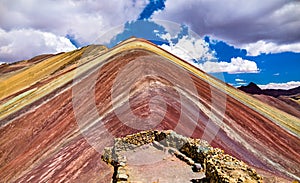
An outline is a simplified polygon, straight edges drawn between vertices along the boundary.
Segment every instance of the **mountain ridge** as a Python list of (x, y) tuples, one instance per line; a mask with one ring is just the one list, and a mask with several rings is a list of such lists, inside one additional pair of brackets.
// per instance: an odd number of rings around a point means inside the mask
[(271, 96), (275, 97), (284, 96), (288, 96), (298, 94), (300, 93), (300, 86), (290, 89), (285, 89), (287, 90), (281, 89), (261, 89), (259, 86), (252, 82), (251, 82), (246, 86), (241, 86), (237, 88), (247, 93), (254, 94), (262, 94)]
[[(0, 176), (1, 180), (22, 182), (31, 180), (40, 181), (70, 180), (77, 181), (109, 181), (113, 172), (102, 162), (98, 151), (109, 143), (108, 137), (119, 137), (138, 132), (140, 127), (148, 127), (143, 125), (132, 126), (139, 118), (128, 118), (124, 121), (115, 113), (120, 109), (126, 114), (131, 112), (154, 129), (174, 129), (195, 138), (200, 138), (206, 134), (215, 134), (210, 144), (221, 148), (234, 157), (241, 159), (264, 172), (274, 172), (272, 176), (282, 177), (288, 180), (296, 179), (300, 176), (297, 167), (300, 158), (295, 144), (299, 144), (299, 119), (267, 105), (248, 95), (214, 78), (184, 61), (145, 40), (132, 38), (121, 43), (113, 49), (96, 48), (89, 51), (85, 48), (47, 59), (19, 73), (15, 73), (0, 84), (1, 88), (8, 87), (0, 96), (0, 133), (2, 137), (0, 144), (2, 156), (0, 158)], [(178, 70), (186, 74), (194, 84), (196, 92), (187, 86), (188, 80), (179, 77)], [(156, 124), (157, 121), (146, 120), (153, 113), (153, 119), (162, 119), (161, 123)], [(125, 71), (129, 72), (117, 83), (118, 75)], [(19, 85), (18, 79), (28, 76), (24, 85)], [(127, 95), (131, 108), (127, 109), (124, 101)], [(157, 99), (153, 96), (158, 96), (164, 99), (166, 107)], [(42, 73), (37, 72), (32, 75), (33, 71), (38, 71), (42, 69), (46, 71)], [(225, 95), (225, 109), (221, 105), (223, 101)], [(117, 88), (115, 98), (111, 93)], [(212, 125), (206, 129), (209, 119)], [(51, 65), (58, 59), (57, 65)], [(80, 119), (89, 119), (80, 123)], [(133, 88), (126, 96), (128, 89)], [(133, 82), (136, 78), (140, 82)], [(181, 114), (185, 120), (181, 121)], [(158, 77), (159, 74), (168, 74)], [(218, 127), (217, 133), (213, 132)], [(290, 139), (287, 144), (285, 139)]]
[(239, 89), (245, 92), (250, 94), (254, 97), (267, 104), (271, 106), (273, 106), (279, 109), (296, 117), (300, 118), (300, 87), (296, 87), (291, 89), (286, 90), (278, 89), (267, 89), (263, 90), (259, 88), (256, 84), (251, 82), (246, 86), (242, 86), (237, 89)]

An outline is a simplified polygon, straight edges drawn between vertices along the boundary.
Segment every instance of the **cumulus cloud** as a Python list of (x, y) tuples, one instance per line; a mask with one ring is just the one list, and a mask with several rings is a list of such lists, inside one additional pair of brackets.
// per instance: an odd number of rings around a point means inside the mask
[(267, 42), (262, 40), (255, 43), (253, 43), (247, 44), (242, 46), (243, 49), (247, 50), (247, 55), (253, 56), (257, 56), (263, 53), (267, 54), (271, 53), (275, 53), (288, 52), (288, 51), (293, 52), (300, 53), (300, 43), (284, 44), (279, 45), (271, 42)]
[(39, 30), (46, 32), (50, 32), (56, 35), (61, 36), (71, 35), (75, 38), (82, 44), (90, 44), (109, 29), (115, 26), (122, 24), (127, 21), (136, 19), (148, 2), (147, 0), (136, 1), (134, 0), (112, 0), (103, 2), (98, 0), (69, 0), (65, 1), (49, 0), (44, 0), (42, 4), (39, 0), (22, 0), (18, 1), (2, 0), (0, 3), (0, 10), (1, 14), (0, 21), (0, 27), (7, 31), (14, 29), (23, 29), (21, 28)]
[[(247, 60), (240, 57), (231, 58), (231, 62), (219, 61), (217, 59), (214, 52), (210, 49), (209, 45), (206, 41), (201, 38), (198, 38), (189, 34), (188, 35), (189, 31), (184, 34), (182, 32), (173, 37), (168, 33), (160, 35), (160, 37), (168, 42), (168, 45), (163, 43), (160, 47), (175, 55), (184, 60), (208, 73), (217, 73), (226, 72), (230, 74), (241, 73), (258, 73), (259, 71), (257, 64), (253, 61)], [(174, 44), (172, 40), (177, 41)]]
[(163, 10), (165, 7), (165, 1), (167, 0), (150, 0), (150, 1), (143, 11), (141, 13), (138, 19), (139, 20), (145, 19), (149, 19), (155, 11)]
[(258, 73), (259, 71), (259, 70), (256, 63), (253, 61), (243, 59), (240, 57), (236, 57), (238, 58), (231, 58), (231, 62), (223, 62), (225, 61), (217, 62), (213, 62), (209, 61), (199, 65), (200, 68), (205, 71), (210, 73), (225, 72), (230, 73), (228, 74), (245, 73)]
[[(44, 0), (42, 3), (37, 0), (21, 0), (17, 1), (3, 0), (0, 3), (0, 9), (1, 15), (0, 19), (1, 39), (0, 37), (1, 54), (0, 59), (6, 61), (13, 61), (21, 59), (25, 59), (34, 55), (47, 52), (51, 53), (59, 51), (66, 51), (73, 48), (64, 37), (73, 38), (79, 46), (96, 43), (103, 43), (107, 42), (114, 36), (107, 33), (114, 32), (118, 33), (118, 31), (111, 31), (112, 27), (117, 26), (119, 30), (123, 28), (119, 26), (129, 20), (135, 20), (147, 4), (147, 0), (136, 1), (134, 0), (112, 0), (103, 2), (99, 0), (69, 0), (65, 1), (49, 0)], [(104, 34), (106, 36), (100, 36)], [(53, 44), (57, 44), (55, 47)]]
[[(173, 54), (206, 72), (211, 73), (215, 73), (226, 72), (231, 74), (240, 73), (258, 73), (259, 71), (257, 64), (253, 61), (247, 60), (240, 57), (235, 58), (231, 58), (231, 62), (226, 62), (222, 61), (218, 62), (213, 53), (209, 50), (209, 46), (204, 40), (200, 39), (196, 40), (189, 39), (186, 37), (181, 38), (176, 45), (171, 42), (170, 41), (170, 45), (163, 44), (160, 47)], [(168, 38), (168, 34), (162, 37)]]
[(201, 0), (197, 1), (191, 0), (187, 0), (183, 1), (179, 0), (173, 0), (171, 1), (166, 1), (166, 6), (163, 11), (155, 12), (153, 18), (161, 19), (165, 19), (177, 22), (182, 22), (190, 25), (193, 30), (202, 36), (207, 35), (219, 40), (223, 40), (237, 47), (243, 44), (255, 43), (261, 40), (279, 45), (286, 45), (300, 42), (299, 29), (300, 31), (300, 1), (270, 0), (263, 1), (259, 0), (246, 1), (234, 0), (224, 3), (220, 7), (220, 2), (217, 0)]
[(168, 40), (169, 44), (169, 45), (164, 44), (160, 46), (160, 47), (181, 58), (194, 64), (195, 61), (204, 61), (211, 60), (215, 59), (214, 53), (210, 51), (209, 45), (202, 39), (197, 39), (192, 37), (184, 36), (180, 39), (178, 39), (178, 41), (175, 45), (171, 40), (171, 36), (167, 32), (167, 34), (160, 36), (164, 39)]
[(66, 37), (57, 36), (52, 33), (29, 29), (23, 29), (8, 31), (8, 32), (0, 28), (0, 60), (5, 62), (9, 62), (16, 61), (24, 59), (28, 59), (34, 56), (45, 53), (56, 53), (66, 51), (71, 51), (77, 48), (71, 43), (69, 39), (65, 38)]
[(291, 82), (283, 83), (271, 83), (264, 85), (257, 85), (262, 89), (286, 89), (284, 90), (295, 88), (299, 86), (300, 86), (300, 81), (289, 81)]

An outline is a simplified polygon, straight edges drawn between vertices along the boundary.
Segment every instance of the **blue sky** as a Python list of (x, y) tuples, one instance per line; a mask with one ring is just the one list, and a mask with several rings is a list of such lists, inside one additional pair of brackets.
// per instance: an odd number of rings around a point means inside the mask
[[(251, 82), (251, 81), (261, 85), (265, 85), (269, 83), (286, 83), (290, 81), (300, 81), (300, 73), (298, 68), (300, 68), (300, 53), (286, 52), (277, 53), (261, 54), (257, 56), (247, 56), (247, 51), (244, 49), (239, 49), (234, 47), (227, 44), (223, 41), (219, 41), (216, 43), (210, 44), (210, 48), (216, 51), (216, 57), (220, 60), (230, 62), (231, 57), (241, 57), (241, 58), (254, 61), (257, 65), (259, 69), (259, 73), (248, 73), (232, 74), (224, 73), (224, 77), (227, 83), (231, 83), (236, 86), (242, 84)], [(205, 40), (209, 42), (209, 37)], [(236, 79), (241, 81), (237, 83)]]
[(0, 62), (11, 62), (30, 58), (36, 55), (46, 53), (55, 53), (63, 51), (69, 51), (85, 45), (100, 43), (112, 47), (120, 41), (132, 36), (145, 38), (186, 60), (203, 70), (210, 73), (235, 86), (243, 85), (254, 82), (266, 88), (280, 86), (289, 88), (300, 85), (300, 32), (300, 1), (268, 0), (262, 2), (258, 0), (248, 1), (228, 0), (223, 6), (219, 6), (219, 0), (187, 0), (183, 1), (175, 0), (114, 0), (110, 1), (90, 0), (75, 0), (63, 1), (59, 4), (49, 0), (44, 0), (42, 4), (36, 0), (25, 0), (11, 1), (5, 0), (0, 2), (1, 11), (0, 26)]

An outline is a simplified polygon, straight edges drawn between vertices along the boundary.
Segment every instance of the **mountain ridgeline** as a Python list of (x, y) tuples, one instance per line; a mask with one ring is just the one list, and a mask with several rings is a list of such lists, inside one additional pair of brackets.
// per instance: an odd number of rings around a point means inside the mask
[[(214, 161), (209, 166), (213, 171), (205, 171), (208, 177), (214, 177), (213, 173), (214, 165), (223, 161), (221, 175), (230, 181), (232, 177), (239, 177), (238, 172), (256, 172), (265, 182), (287, 182), (300, 179), (300, 120), (294, 108), (285, 102), (280, 103), (281, 109), (286, 104), (289, 108), (290, 113), (285, 112), (278, 107), (267, 103), (256, 95), (252, 96), (215, 78), (146, 40), (135, 38), (131, 38), (110, 49), (97, 45), (87, 46), (71, 52), (41, 56), (34, 59), (0, 66), (0, 182), (111, 182), (116, 175), (113, 167), (102, 160), (103, 151), (108, 147), (113, 146), (116, 139), (136, 134), (135, 138), (140, 138), (139, 132), (147, 130), (172, 130), (180, 136), (184, 136), (192, 142), (196, 139), (208, 141), (211, 152), (198, 145), (188, 153), (189, 157), (201, 156), (196, 152), (211, 153), (212, 157), (199, 158), (202, 162), (193, 161), (197, 170), (204, 159)], [(127, 168), (132, 171), (128, 180), (143, 173), (144, 167), (148, 170), (165, 170), (152, 174), (168, 176), (165, 172), (170, 171), (176, 176), (183, 171), (191, 172), (189, 165), (180, 161), (174, 157), (148, 164), (138, 169), (126, 163)], [(227, 171), (230, 167), (227, 162), (244, 162), (239, 171)], [(250, 85), (250, 90), (262, 92), (259, 88)], [(144, 154), (148, 159), (155, 158), (154, 154)], [(131, 154), (148, 152), (143, 148)], [(297, 103), (297, 100), (285, 95), (286, 99)], [(150, 145), (148, 149), (163, 155)], [(164, 161), (176, 166), (164, 167)], [(183, 143), (179, 157), (185, 152)], [(271, 96), (263, 95), (266, 102)], [(138, 139), (132, 138), (132, 144)], [(190, 177), (189, 183), (194, 178)], [(238, 165), (232, 165), (238, 169)]]

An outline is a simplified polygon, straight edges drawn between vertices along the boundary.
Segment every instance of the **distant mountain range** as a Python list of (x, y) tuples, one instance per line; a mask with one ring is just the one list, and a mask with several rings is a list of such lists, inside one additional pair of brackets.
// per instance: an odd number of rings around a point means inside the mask
[(254, 83), (252, 82), (247, 85), (248, 86), (242, 86), (237, 88), (249, 94), (251, 94), (256, 98), (262, 101), (263, 102), (268, 104), (279, 109), (299, 118), (300, 118), (300, 86), (295, 88), (286, 90), (280, 89), (262, 89)]
[(275, 97), (284, 96), (288, 96), (300, 94), (300, 86), (295, 88), (286, 90), (280, 89), (262, 89), (258, 87), (255, 83), (251, 82), (246, 86), (242, 86), (237, 88), (247, 93), (254, 94), (262, 94), (271, 96)]

